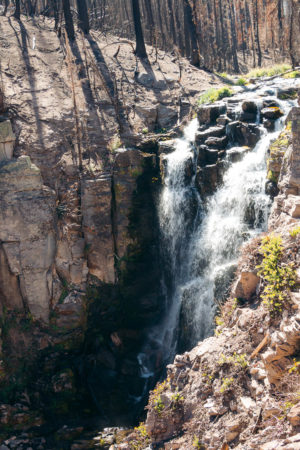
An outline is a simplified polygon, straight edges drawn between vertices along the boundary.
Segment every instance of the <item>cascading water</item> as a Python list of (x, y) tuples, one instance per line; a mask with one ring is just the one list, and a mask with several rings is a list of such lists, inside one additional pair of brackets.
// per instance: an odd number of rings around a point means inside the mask
[[(158, 207), (161, 233), (161, 254), (163, 263), (162, 288), (165, 292), (166, 302), (166, 312), (162, 322), (148, 330), (147, 342), (139, 358), (142, 376), (150, 380), (158, 368), (163, 366), (173, 358), (176, 352), (186, 350), (213, 333), (216, 302), (224, 300), (233, 277), (240, 249), (245, 242), (255, 235), (266, 229), (271, 202), (270, 197), (265, 194), (266, 170), (266, 153), (271, 141), (277, 137), (283, 126), (285, 117), (276, 121), (275, 132), (269, 133), (260, 125), (261, 137), (254, 149), (246, 153), (244, 148), (239, 148), (241, 155), (239, 162), (231, 162), (231, 152), (227, 150), (225, 161), (225, 171), (222, 186), (203, 204), (195, 185), (196, 165), (197, 154), (193, 144), (197, 130), (197, 119), (193, 120), (185, 130), (184, 137), (177, 140), (175, 150), (163, 158), (164, 174), (164, 183)], [(294, 102), (286, 102), (279, 104), (286, 115)], [(262, 102), (259, 97), (256, 102), (260, 111)], [(274, 100), (278, 101), (277, 97), (267, 97)], [(145, 391), (149, 388), (146, 382)], [(256, 122), (259, 123), (259, 113)]]

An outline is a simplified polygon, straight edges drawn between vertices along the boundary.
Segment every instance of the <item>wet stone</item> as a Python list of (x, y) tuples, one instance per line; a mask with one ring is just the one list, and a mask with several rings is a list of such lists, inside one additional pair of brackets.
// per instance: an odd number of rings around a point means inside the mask
[(245, 146), (254, 147), (260, 138), (260, 130), (258, 126), (252, 124), (248, 124), (238, 121), (230, 123), (227, 127), (227, 132), (229, 137), (233, 143), (237, 143), (241, 146)]
[(242, 109), (244, 113), (252, 114), (256, 115), (258, 110), (257, 104), (255, 101), (251, 100), (245, 100), (242, 104)]
[(261, 110), (261, 116), (264, 118), (271, 119), (275, 120), (284, 115), (283, 111), (278, 107), (266, 107)]
[(226, 104), (223, 102), (217, 102), (211, 105), (204, 105), (200, 107), (199, 108), (197, 113), (199, 124), (206, 124), (215, 123), (218, 117), (226, 112)]
[(264, 127), (270, 131), (274, 131), (275, 127), (275, 120), (265, 118), (264, 117), (263, 122)]
[(211, 136), (205, 141), (205, 145), (209, 146), (207, 147), (212, 147), (216, 149), (223, 149), (227, 146), (228, 142), (228, 138), (227, 136), (219, 137), (215, 137)]
[(197, 145), (205, 144), (203, 143), (210, 137), (220, 137), (224, 135), (226, 130), (225, 126), (214, 126), (216, 127), (211, 127), (204, 131), (198, 132), (196, 135), (195, 140)]

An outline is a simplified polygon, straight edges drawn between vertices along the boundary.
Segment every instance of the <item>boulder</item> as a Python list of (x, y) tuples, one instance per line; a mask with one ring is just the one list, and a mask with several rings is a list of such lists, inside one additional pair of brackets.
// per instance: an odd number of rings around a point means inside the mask
[(215, 123), (218, 117), (226, 113), (226, 104), (223, 102), (217, 102), (213, 104), (200, 106), (197, 112), (197, 114), (198, 120), (200, 125), (205, 124)]
[(263, 118), (275, 120), (284, 115), (283, 111), (278, 107), (266, 107), (261, 110), (261, 117)]
[(263, 118), (263, 123), (264, 127), (270, 131), (274, 131), (275, 127), (275, 120), (273, 119)]
[(300, 425), (300, 405), (296, 405), (292, 407), (287, 415), (287, 418), (292, 425), (293, 426), (295, 427)]
[(246, 300), (250, 300), (252, 295), (256, 292), (256, 289), (260, 279), (257, 275), (256, 273), (249, 271), (242, 271), (239, 277), (234, 286), (233, 290), (233, 294), (235, 298)]
[(178, 114), (177, 109), (174, 105), (172, 108), (172, 105), (168, 106), (161, 104), (159, 104), (157, 108), (157, 123), (158, 127), (163, 128), (169, 128), (177, 123), (178, 118)]
[(275, 181), (268, 180), (265, 185), (265, 193), (268, 195), (273, 199), (278, 195), (279, 191), (277, 184), (277, 183), (273, 182)]
[(269, 98), (264, 98), (266, 99), (263, 99), (262, 107), (264, 108), (273, 107), (278, 107), (279, 109), (280, 105), (277, 101), (272, 98), (268, 99)]
[(216, 121), (217, 124), (222, 126), (226, 126), (230, 121), (229, 117), (227, 115), (223, 114), (219, 116)]
[(237, 162), (242, 160), (245, 154), (246, 154), (251, 150), (250, 147), (246, 146), (242, 146), (244, 147), (233, 147), (227, 150), (226, 153), (227, 159), (232, 162)]
[(218, 150), (212, 149), (207, 149), (206, 152), (206, 161), (207, 165), (209, 165), (216, 164), (218, 159)]
[(175, 139), (169, 139), (171, 140), (164, 141), (160, 141), (158, 144), (158, 153), (159, 155), (163, 153), (164, 154), (168, 154), (173, 152), (176, 148), (176, 144), (177, 140)]
[(248, 113), (256, 115), (258, 111), (257, 103), (253, 100), (244, 100), (242, 104), (242, 110), (246, 113)]
[(226, 136), (220, 137), (216, 137), (212, 136), (207, 139), (206, 138), (205, 145), (206, 145), (215, 149), (225, 149), (227, 145), (228, 141), (228, 137)]
[(239, 120), (243, 122), (250, 122), (254, 123), (256, 122), (257, 114), (251, 113), (246, 112), (242, 111), (239, 117)]
[(213, 137), (220, 137), (225, 135), (226, 127), (224, 126), (214, 126), (216, 127), (211, 127), (206, 130), (197, 132), (195, 138), (195, 140), (196, 144), (199, 145), (204, 144), (204, 143), (208, 138)]
[(254, 147), (260, 138), (260, 131), (258, 126), (250, 124), (243, 123), (239, 121), (231, 122), (227, 127), (227, 133), (232, 142), (244, 146)]

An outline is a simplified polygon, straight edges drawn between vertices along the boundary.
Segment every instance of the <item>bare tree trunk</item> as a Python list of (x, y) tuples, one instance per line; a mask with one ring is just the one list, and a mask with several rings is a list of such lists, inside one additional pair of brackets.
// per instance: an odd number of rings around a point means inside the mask
[(4, 8), (3, 15), (4, 16), (6, 16), (7, 11), (9, 3), (9, 0), (5, 0)]
[(152, 9), (151, 0), (144, 0), (145, 10), (146, 8), (148, 22), (149, 26), (150, 42), (153, 47), (154, 44), (154, 28), (155, 28), (154, 24), (153, 13)]
[(86, 2), (86, 0), (77, 0), (77, 4), (79, 21), (79, 26), (83, 33), (87, 35), (89, 34), (90, 27), (89, 26), (89, 20)]
[(20, 20), (20, 0), (16, 0), (15, 7), (14, 17), (18, 20)]
[(237, 52), (237, 45), (236, 26), (235, 15), (233, 3), (229, 2), (229, 16), (231, 27), (232, 47), (233, 65), (235, 73), (239, 73), (239, 66)]
[[(256, 26), (255, 27), (255, 36), (257, 48), (258, 64), (259, 67), (261, 67), (262, 63), (262, 56), (260, 44), (259, 33), (259, 21), (258, 8), (258, 4), (257, 0), (255, 0), (255, 12), (254, 21)], [(253, 0), (251, 1), (254, 9)]]
[(59, 18), (58, 0), (52, 0), (52, 5), (54, 17), (54, 29), (56, 32), (58, 28)]
[(191, 45), (191, 63), (196, 66), (199, 66), (200, 62), (199, 52), (197, 40), (197, 36), (195, 24), (193, 18), (193, 14), (191, 6), (189, 2), (189, 0), (184, 0), (184, 7), (185, 17)]
[(141, 58), (147, 58), (147, 55), (144, 40), (143, 32), (141, 22), (140, 9), (139, 4), (139, 0), (131, 0), (132, 6), (133, 15), (134, 23), (136, 38), (136, 55)]
[(170, 29), (173, 41), (173, 44), (177, 45), (177, 38), (175, 30), (175, 24), (173, 10), (172, 4), (172, 0), (168, 0), (168, 13), (170, 20)]
[(65, 24), (68, 37), (70, 41), (74, 41), (75, 39), (75, 34), (73, 20), (70, 8), (70, 1), (68, 0), (62, 0), (63, 6), (64, 15), (65, 19)]

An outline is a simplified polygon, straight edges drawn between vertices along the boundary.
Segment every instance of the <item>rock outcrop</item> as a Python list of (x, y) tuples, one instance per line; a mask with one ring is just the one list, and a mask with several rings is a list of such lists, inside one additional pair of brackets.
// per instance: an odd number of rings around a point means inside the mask
[[(2, 305), (9, 309), (16, 305), (20, 309), (27, 307), (34, 317), (48, 322), (52, 295), (52, 282), (56, 249), (55, 230), (55, 195), (52, 190), (43, 185), (40, 170), (33, 164), (28, 156), (22, 156), (15, 160), (2, 161), (0, 168), (0, 190), (1, 194), (0, 223), (0, 234), (2, 261), (7, 261), (1, 270), (7, 273), (12, 282), (9, 287), (4, 273), (4, 277), (1, 281), (2, 296), (4, 300)], [(14, 285), (14, 291), (10, 291)], [(9, 298), (13, 298), (10, 304)]]

